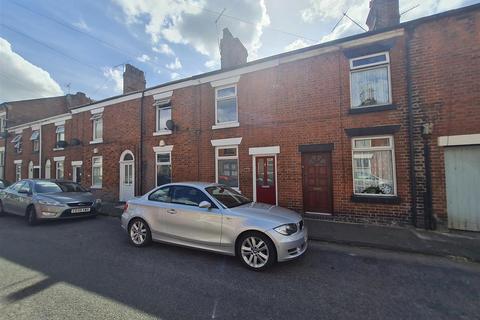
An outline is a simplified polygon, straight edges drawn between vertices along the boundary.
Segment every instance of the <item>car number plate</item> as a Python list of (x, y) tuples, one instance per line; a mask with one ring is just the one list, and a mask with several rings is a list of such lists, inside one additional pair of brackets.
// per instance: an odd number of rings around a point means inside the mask
[(81, 213), (90, 212), (91, 210), (91, 208), (79, 208), (75, 209), (72, 209), (71, 212), (74, 213)]

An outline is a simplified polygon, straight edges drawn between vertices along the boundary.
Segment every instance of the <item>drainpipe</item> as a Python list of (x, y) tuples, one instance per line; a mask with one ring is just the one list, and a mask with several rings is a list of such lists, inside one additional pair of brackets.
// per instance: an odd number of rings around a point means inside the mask
[(39, 161), (38, 165), (39, 171), (39, 176), (38, 176), (41, 180), (42, 176), (42, 126), (40, 123), (39, 132)]
[(408, 133), (409, 155), (409, 172), (411, 188), (411, 203), (412, 221), (414, 226), (417, 227), (417, 189), (415, 171), (415, 161), (414, 140), (413, 133), (414, 129), (413, 108), (413, 95), (412, 90), (413, 90), (411, 70), (411, 60), (410, 58), (411, 50), (410, 46), (411, 36), (412, 29), (411, 31), (407, 26), (406, 31), (406, 77), (407, 85), (408, 107)]
[(138, 170), (139, 174), (138, 173), (138, 178), (136, 179), (139, 183), (139, 187), (137, 189), (139, 190), (139, 194), (142, 195), (144, 190), (143, 185), (143, 147), (144, 125), (144, 100), (145, 90), (143, 90), (142, 93), (140, 105), (140, 146)]
[(431, 171), (430, 154), (430, 150), (428, 138), (427, 133), (424, 136), (424, 146), (425, 168), (425, 176), (426, 184), (424, 196), (425, 223), (425, 229), (429, 229), (432, 230), (436, 229), (436, 224), (433, 218), (432, 191)]

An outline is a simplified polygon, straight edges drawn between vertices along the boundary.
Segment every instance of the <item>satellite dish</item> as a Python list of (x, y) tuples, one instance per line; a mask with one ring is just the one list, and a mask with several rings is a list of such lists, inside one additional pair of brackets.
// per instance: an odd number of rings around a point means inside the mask
[(167, 119), (166, 124), (167, 129), (172, 130), (174, 129), (175, 125), (173, 121), (172, 120), (168, 120)]
[(70, 143), (70, 145), (75, 146), (80, 145), (80, 143), (81, 143), (79, 139), (75, 138), (73, 138)]

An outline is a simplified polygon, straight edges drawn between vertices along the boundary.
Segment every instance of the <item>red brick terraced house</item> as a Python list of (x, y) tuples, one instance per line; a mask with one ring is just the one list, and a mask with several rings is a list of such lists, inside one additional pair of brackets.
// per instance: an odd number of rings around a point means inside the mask
[[(225, 30), (221, 44), (222, 66), (219, 70), (145, 89), (144, 73), (128, 64), (124, 72), (124, 95), (71, 108), (67, 113), (10, 127), (4, 149), (6, 178), (12, 181), (31, 175), (29, 161), (40, 167), (39, 176), (71, 179), (80, 182), (107, 201), (124, 201), (167, 182), (199, 180), (223, 183), (237, 189), (254, 200), (290, 208), (312, 217), (337, 221), (402, 225), (411, 224), (431, 229), (439, 224), (458, 229), (480, 231), (480, 198), (475, 180), (480, 178), (480, 5), (475, 5), (399, 24), (398, 1), (373, 0), (367, 21), (369, 32), (246, 63), (247, 52), (239, 40)], [(41, 155), (32, 160), (32, 146), (25, 145), (21, 154), (16, 153), (14, 140), (20, 135), (24, 141), (34, 141), (34, 130), (40, 130)]]

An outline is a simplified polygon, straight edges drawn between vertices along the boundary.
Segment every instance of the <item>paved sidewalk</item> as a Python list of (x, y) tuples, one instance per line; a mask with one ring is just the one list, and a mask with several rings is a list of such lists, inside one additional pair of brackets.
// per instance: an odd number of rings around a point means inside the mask
[(480, 233), (456, 231), (428, 231), (411, 227), (406, 228), (345, 223), (331, 222), (316, 219), (304, 218), (309, 232), (309, 238), (315, 240), (359, 246), (382, 248), (392, 250), (427, 254), (432, 255), (456, 257), (461, 257), (476, 262), (480, 262)]

